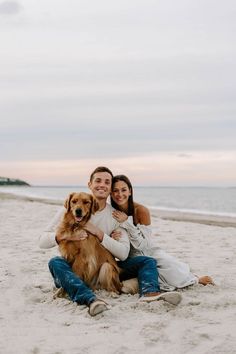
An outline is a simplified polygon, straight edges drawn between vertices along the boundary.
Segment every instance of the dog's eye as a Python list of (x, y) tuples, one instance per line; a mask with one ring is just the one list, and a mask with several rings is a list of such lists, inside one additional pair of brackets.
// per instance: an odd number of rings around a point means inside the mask
[(72, 200), (72, 204), (76, 204), (77, 202), (77, 200)]
[(88, 201), (83, 201), (83, 204), (88, 205), (86, 204), (90, 204), (90, 202)]

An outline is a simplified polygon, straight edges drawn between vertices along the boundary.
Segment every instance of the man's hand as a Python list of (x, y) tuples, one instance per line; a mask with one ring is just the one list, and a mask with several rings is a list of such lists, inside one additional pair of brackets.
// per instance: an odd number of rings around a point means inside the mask
[(121, 231), (117, 230), (114, 230), (111, 234), (111, 236), (114, 240), (119, 241), (121, 237), (122, 234)]
[(92, 222), (87, 222), (85, 226), (84, 225), (84, 229), (90, 233), (95, 236), (102, 242), (104, 236), (104, 232), (100, 229), (91, 223)]
[(127, 214), (121, 211), (115, 210), (112, 213), (112, 215), (117, 221), (121, 223), (127, 220), (128, 218)]
[(85, 230), (81, 230), (77, 232), (76, 235), (71, 236), (66, 234), (67, 235), (63, 234), (64, 235), (57, 234), (55, 238), (56, 238), (56, 242), (59, 244), (60, 242), (64, 240), (73, 241), (80, 241), (86, 239), (88, 236), (87, 232)]

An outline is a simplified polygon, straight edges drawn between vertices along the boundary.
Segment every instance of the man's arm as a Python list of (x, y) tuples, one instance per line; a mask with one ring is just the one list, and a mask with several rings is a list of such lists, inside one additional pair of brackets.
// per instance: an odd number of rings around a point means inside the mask
[(51, 222), (47, 227), (43, 233), (39, 238), (39, 247), (45, 249), (51, 248), (57, 245), (56, 238), (56, 232), (57, 226), (58, 226), (61, 219), (64, 214), (65, 209), (63, 208), (59, 210)]
[(130, 249), (130, 243), (128, 235), (125, 229), (119, 227), (118, 229), (121, 233), (119, 240), (116, 240), (112, 238), (108, 235), (104, 233), (101, 229), (90, 222), (88, 222), (85, 226), (85, 230), (91, 233), (96, 237), (97, 237), (103, 246), (108, 250), (109, 250), (112, 255), (120, 260), (124, 260), (128, 257)]
[(118, 241), (114, 239), (106, 234), (105, 233), (102, 241), (101, 244), (107, 249), (117, 258), (122, 261), (126, 259), (128, 257), (130, 249), (130, 243), (128, 235), (125, 229), (121, 228), (116, 229), (120, 231), (121, 231), (121, 236), (119, 240)]

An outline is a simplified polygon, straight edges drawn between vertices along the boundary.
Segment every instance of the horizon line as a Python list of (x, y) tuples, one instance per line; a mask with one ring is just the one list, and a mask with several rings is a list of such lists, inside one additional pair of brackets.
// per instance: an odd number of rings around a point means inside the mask
[[(161, 185), (148, 185), (150, 186), (144, 185), (133, 185), (134, 188), (236, 188), (236, 186), (232, 185), (230, 186), (223, 186), (217, 185), (213, 186), (203, 185)], [(83, 188), (88, 188), (88, 186), (84, 185), (50, 185), (52, 184), (47, 185), (43, 185), (39, 184), (40, 185), (34, 184), (36, 185), (31, 184), (28, 186), (18, 186), (21, 187), (40, 187), (61, 188), (74, 188), (72, 187), (78, 188), (76, 187)], [(7, 187), (7, 185), (6, 185), (2, 187)], [(14, 185), (10, 185), (13, 187), (14, 187)]]

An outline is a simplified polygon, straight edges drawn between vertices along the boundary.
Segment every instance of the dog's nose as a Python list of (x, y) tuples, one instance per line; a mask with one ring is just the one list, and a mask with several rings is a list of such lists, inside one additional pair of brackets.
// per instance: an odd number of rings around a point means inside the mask
[(76, 216), (81, 217), (82, 215), (82, 209), (81, 208), (77, 208), (76, 211)]

